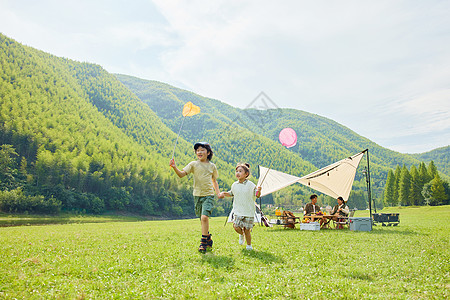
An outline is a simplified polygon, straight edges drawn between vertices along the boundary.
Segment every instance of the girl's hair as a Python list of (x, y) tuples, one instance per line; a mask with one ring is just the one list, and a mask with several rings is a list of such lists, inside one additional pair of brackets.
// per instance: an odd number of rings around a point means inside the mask
[(194, 144), (194, 149), (196, 152), (198, 148), (201, 147), (207, 150), (209, 153), (207, 156), (208, 161), (210, 161), (211, 160), (213, 156), (213, 152), (209, 143), (203, 142), (196, 142), (198, 143)]
[(239, 167), (242, 167), (247, 174), (247, 177), (249, 177), (250, 173), (250, 165), (247, 163), (238, 163), (236, 167), (236, 171)]

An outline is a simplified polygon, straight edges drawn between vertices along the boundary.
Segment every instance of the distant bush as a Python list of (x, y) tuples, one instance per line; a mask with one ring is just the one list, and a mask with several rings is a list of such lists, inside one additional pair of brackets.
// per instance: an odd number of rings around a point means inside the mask
[(9, 191), (0, 191), (0, 210), (5, 212), (16, 213), (22, 213), (26, 212), (33, 213), (38, 213), (55, 214), (60, 212), (61, 208), (61, 202), (58, 200), (52, 197), (46, 199), (43, 195), (32, 196), (28, 196), (24, 194), (21, 188), (17, 188), (17, 189)]

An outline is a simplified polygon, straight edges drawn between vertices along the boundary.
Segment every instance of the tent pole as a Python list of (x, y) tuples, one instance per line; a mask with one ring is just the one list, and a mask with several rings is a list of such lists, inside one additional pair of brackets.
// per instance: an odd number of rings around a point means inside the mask
[(261, 197), (259, 197), (260, 211), (260, 226), (263, 226), (262, 215), (262, 202)]
[[(370, 170), (369, 154), (369, 150), (367, 149), (366, 148), (367, 160), (367, 169), (366, 180), (368, 188), (368, 197), (369, 203), (370, 217), (372, 220), (372, 202), (371, 189)], [(374, 204), (375, 213), (376, 213), (376, 209)]]

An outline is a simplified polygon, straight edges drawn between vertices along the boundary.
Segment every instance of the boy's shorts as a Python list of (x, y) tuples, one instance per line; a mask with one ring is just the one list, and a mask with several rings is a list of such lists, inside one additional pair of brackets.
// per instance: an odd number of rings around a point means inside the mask
[(195, 213), (197, 217), (201, 217), (201, 215), (205, 215), (209, 217), (211, 216), (212, 210), (214, 206), (214, 197), (215, 196), (212, 195), (208, 196), (194, 196), (194, 203)]
[(240, 216), (234, 215), (233, 225), (234, 223), (235, 227), (244, 228), (248, 230), (252, 229), (254, 225), (254, 217), (250, 217)]

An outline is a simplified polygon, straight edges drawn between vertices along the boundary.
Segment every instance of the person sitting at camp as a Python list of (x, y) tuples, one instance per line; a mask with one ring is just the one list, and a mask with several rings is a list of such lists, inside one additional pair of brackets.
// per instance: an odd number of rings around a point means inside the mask
[(341, 218), (345, 218), (348, 217), (349, 213), (349, 208), (345, 203), (344, 199), (342, 197), (338, 197), (337, 200), (338, 204), (334, 206), (333, 210), (331, 214), (332, 216), (333, 214), (333, 220), (336, 221)]
[(317, 205), (316, 205), (318, 198), (318, 196), (314, 194), (310, 196), (311, 203), (306, 204), (305, 208), (304, 209), (304, 215), (306, 216), (310, 216), (315, 214), (319, 212), (320, 211), (320, 207)]

